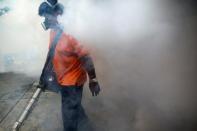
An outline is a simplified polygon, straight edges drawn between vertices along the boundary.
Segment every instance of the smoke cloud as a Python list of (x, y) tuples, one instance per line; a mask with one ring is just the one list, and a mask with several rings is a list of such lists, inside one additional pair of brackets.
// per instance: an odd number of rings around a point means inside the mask
[(40, 22), (41, 24), (42, 19), (38, 17), (37, 13), (37, 9), (40, 3), (38, 0), (37, 2), (30, 0), (24, 0), (10, 1), (6, 0), (2, 2), (1, 3), (1, 7), (5, 7), (5, 6), (10, 8), (10, 11), (0, 17), (0, 29), (1, 27), (0, 34), (1, 38), (0, 59), (0, 71), (3, 72), (12, 71), (16, 72), (20, 72), (28, 74), (36, 75), (36, 73), (40, 72), (42, 64), (44, 63), (45, 55), (47, 51), (47, 47), (48, 37), (47, 33), (42, 30)]
[[(96, 69), (102, 89), (102, 93), (93, 106), (91, 102), (86, 104), (87, 111), (91, 112), (93, 110), (101, 113), (95, 124), (99, 125), (97, 130), (115, 131), (127, 131), (129, 130), (138, 131), (196, 131), (197, 116), (196, 87), (197, 62), (196, 61), (197, 55), (196, 51), (197, 47), (196, 45), (197, 39), (195, 35), (197, 32), (197, 13), (195, 9), (196, 2), (189, 0), (187, 2), (175, 0), (170, 1), (148, 0), (124, 0), (120, 1), (116, 0), (71, 0), (65, 1), (61, 0), (65, 8), (65, 12), (63, 16), (59, 17), (59, 20), (63, 25), (66, 32), (70, 33), (90, 49), (95, 62)], [(0, 59), (0, 72), (8, 71), (21, 72), (31, 75), (39, 75), (45, 59), (48, 46), (48, 38), (49, 32), (44, 32), (40, 24), (43, 20), (37, 15), (37, 11), (40, 1), (26, 0), (18, 0), (10, 2), (4, 2), (4, 5), (10, 6), (11, 10), (9, 13), (0, 17), (0, 34), (1, 38)], [(105, 122), (105, 127), (102, 126)]]

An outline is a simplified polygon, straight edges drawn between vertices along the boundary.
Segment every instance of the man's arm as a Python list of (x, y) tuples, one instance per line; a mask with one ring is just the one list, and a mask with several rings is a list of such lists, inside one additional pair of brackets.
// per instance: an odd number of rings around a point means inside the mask
[(89, 79), (91, 80), (96, 78), (96, 75), (94, 66), (92, 58), (88, 55), (86, 55), (80, 58), (80, 60), (81, 60), (83, 64), (83, 68), (87, 71)]
[(94, 96), (98, 95), (100, 91), (100, 87), (98, 82), (96, 78), (96, 74), (95, 69), (92, 58), (91, 57), (89, 54), (89, 51), (80, 44), (75, 38), (71, 37), (69, 37), (71, 42), (73, 45), (74, 51), (78, 56), (81, 62), (83, 67), (87, 73), (89, 78), (89, 85), (90, 91), (91, 91), (93, 96)]
[(100, 87), (96, 78), (96, 74), (95, 69), (92, 58), (90, 57), (92, 56), (86, 55), (84, 57), (83, 55), (80, 59), (82, 63), (83, 68), (85, 69), (88, 75), (89, 79), (89, 85), (90, 91), (91, 91), (93, 96), (97, 96), (98, 95), (100, 91)]

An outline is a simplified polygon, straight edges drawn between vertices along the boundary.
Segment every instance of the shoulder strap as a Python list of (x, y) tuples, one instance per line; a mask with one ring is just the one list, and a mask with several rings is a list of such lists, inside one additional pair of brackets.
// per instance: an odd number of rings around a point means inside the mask
[(63, 31), (62, 31), (60, 28), (56, 34), (55, 39), (54, 37), (52, 44), (51, 42), (51, 46), (48, 52), (48, 54), (43, 68), (40, 78), (40, 82), (43, 82), (44, 80), (45, 75), (44, 77), (44, 75), (47, 69), (53, 68), (52, 67), (52, 61), (53, 59), (56, 46), (61, 36)]
[(52, 44), (51, 42), (51, 46), (49, 50), (48, 55), (52, 60), (53, 58), (56, 46), (61, 36), (63, 31), (62, 31), (60, 28), (56, 34), (55, 39), (54, 37)]

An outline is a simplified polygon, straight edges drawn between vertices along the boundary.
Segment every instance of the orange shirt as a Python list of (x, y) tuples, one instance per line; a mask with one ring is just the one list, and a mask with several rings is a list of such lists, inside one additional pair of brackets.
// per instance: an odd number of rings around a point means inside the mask
[[(54, 71), (55, 71), (58, 83), (61, 85), (69, 86), (70, 85), (76, 85), (80, 86), (80, 85), (84, 84), (87, 79), (86, 71), (82, 68), (82, 64), (80, 60), (79, 59), (81, 56), (88, 55), (88, 51), (81, 45), (80, 46), (79, 42), (70, 35), (63, 33), (58, 42), (56, 47), (54, 56), (53, 63)], [(56, 34), (56, 32), (55, 31), (51, 31), (50, 34), (50, 46)]]

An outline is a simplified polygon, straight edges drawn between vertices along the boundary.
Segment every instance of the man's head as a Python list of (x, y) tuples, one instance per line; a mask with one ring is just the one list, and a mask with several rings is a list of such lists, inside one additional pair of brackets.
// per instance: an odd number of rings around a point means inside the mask
[(58, 4), (56, 3), (59, 1), (55, 0), (47, 0), (47, 2), (51, 4), (52, 5)]
[(57, 20), (57, 16), (60, 15), (62, 15), (63, 14), (64, 6), (61, 4), (56, 1), (58, 0), (48, 0), (45, 2), (41, 3), (40, 7), (39, 5), (39, 9), (38, 13), (40, 16), (45, 18), (45, 21), (43, 22), (43, 26), (45, 29), (46, 30), (50, 28), (54, 28), (55, 27), (59, 24)]

